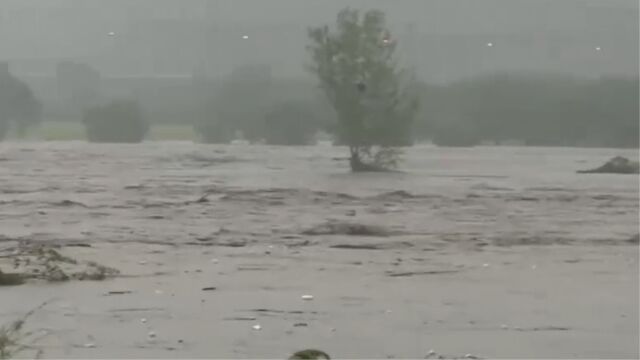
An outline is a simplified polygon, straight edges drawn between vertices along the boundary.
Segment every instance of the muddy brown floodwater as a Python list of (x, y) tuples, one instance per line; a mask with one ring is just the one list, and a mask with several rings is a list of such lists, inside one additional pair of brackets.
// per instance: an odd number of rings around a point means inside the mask
[(320, 348), (336, 358), (423, 358), (431, 351), (451, 357), (475, 356), (489, 358), (638, 358), (638, 175), (576, 175), (577, 170), (597, 166), (618, 155), (637, 160), (636, 150), (483, 147), (470, 149), (449, 149), (421, 146), (406, 150), (403, 172), (383, 174), (349, 174), (344, 149), (325, 146), (294, 148), (232, 145), (208, 146), (177, 142), (151, 142), (139, 145), (95, 145), (78, 142), (52, 143), (0, 143), (0, 270), (25, 275), (25, 285), (0, 287), (0, 325), (49, 300), (30, 320), (27, 327), (44, 336), (38, 343), (47, 358), (284, 358), (302, 348)]

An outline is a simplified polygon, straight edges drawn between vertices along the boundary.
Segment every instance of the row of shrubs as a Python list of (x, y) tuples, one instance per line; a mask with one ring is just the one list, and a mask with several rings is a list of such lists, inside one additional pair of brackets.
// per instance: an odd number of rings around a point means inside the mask
[(438, 145), (449, 146), (471, 146), (482, 143), (501, 143), (514, 141), (533, 146), (575, 146), (637, 148), (639, 144), (639, 101), (640, 95), (638, 78), (618, 78), (578, 79), (566, 76), (537, 74), (513, 74), (505, 73), (478, 77), (443, 86), (425, 85), (422, 89), (422, 113), (414, 128), (414, 134), (417, 139), (429, 139)]
[[(440, 146), (472, 146), (482, 143), (502, 143), (514, 140), (531, 146), (581, 146), (637, 148), (639, 144), (639, 79), (619, 79), (605, 78), (587, 81), (564, 77), (525, 76), (504, 74), (484, 77), (440, 87), (423, 84), (420, 90), (421, 114), (412, 127), (413, 140), (430, 141)], [(322, 129), (332, 133), (340, 133), (331, 127), (333, 114), (309, 101), (293, 100), (277, 102), (266, 110), (251, 108), (252, 101), (229, 105), (237, 97), (235, 93), (220, 103), (215, 103), (196, 120), (195, 130), (205, 143), (225, 143), (234, 139), (236, 131), (242, 131), (246, 139), (253, 142), (264, 140), (267, 144), (284, 145), (305, 145), (311, 142), (315, 133)], [(108, 105), (86, 111), (85, 120), (90, 141), (125, 142), (141, 141), (148, 130), (148, 126), (137, 103), (127, 101), (116, 101)], [(395, 130), (407, 128), (400, 126)]]
[[(640, 87), (638, 78), (575, 79), (570, 77), (533, 74), (493, 74), (446, 85), (418, 83), (415, 90), (420, 100), (420, 114), (409, 127), (392, 120), (383, 135), (394, 146), (410, 145), (411, 141), (429, 141), (442, 146), (472, 146), (482, 143), (508, 143), (513, 141), (534, 146), (580, 146), (637, 148), (639, 144), (639, 109)], [(198, 84), (190, 91), (152, 98), (157, 102), (145, 101), (145, 92), (135, 98), (141, 102), (120, 100), (94, 107), (84, 102), (77, 110), (77, 117), (81, 118), (82, 108), (91, 107), (83, 113), (88, 140), (96, 142), (141, 142), (149, 130), (149, 122), (181, 121), (192, 125), (202, 141), (209, 143), (229, 143), (239, 131), (247, 141), (281, 145), (308, 145), (319, 130), (338, 135), (336, 110), (326, 104), (309, 83), (290, 83), (286, 86), (263, 69), (239, 69), (221, 83)], [(43, 105), (25, 83), (9, 73), (7, 65), (0, 62), (0, 141), (11, 130), (23, 136), (27, 129), (50, 117), (50, 113), (43, 114)], [(344, 144), (344, 139), (336, 138), (337, 144)]]
[[(88, 140), (92, 142), (115, 143), (135, 143), (143, 141), (150, 129), (149, 122), (142, 108), (136, 101), (128, 100), (115, 100), (105, 105), (96, 106), (85, 111), (83, 120)], [(264, 116), (264, 143), (275, 145), (307, 145), (312, 143), (314, 135), (317, 129), (313, 127), (311, 119), (314, 115), (302, 102), (288, 101), (277, 105)], [(196, 128), (203, 141), (209, 143), (221, 143), (228, 142), (235, 137), (235, 129), (225, 128), (223, 124), (210, 121), (204, 121), (196, 124)]]

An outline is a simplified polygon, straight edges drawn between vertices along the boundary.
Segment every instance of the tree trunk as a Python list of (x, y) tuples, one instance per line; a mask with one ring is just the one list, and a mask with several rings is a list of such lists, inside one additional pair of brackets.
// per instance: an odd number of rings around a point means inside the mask
[(353, 146), (352, 146), (348, 149), (350, 149), (350, 165), (351, 169), (353, 172), (357, 172), (362, 171), (361, 169), (364, 164), (362, 162), (357, 148)]
[(390, 171), (378, 165), (363, 162), (360, 156), (360, 153), (357, 147), (352, 146), (350, 149), (351, 156), (350, 157), (350, 164), (352, 172), (385, 172)]

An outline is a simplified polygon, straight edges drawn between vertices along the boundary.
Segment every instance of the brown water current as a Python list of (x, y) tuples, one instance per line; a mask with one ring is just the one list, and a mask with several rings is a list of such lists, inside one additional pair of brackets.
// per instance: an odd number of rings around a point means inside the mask
[[(0, 287), (0, 325), (48, 299), (50, 303), (33, 316), (31, 327), (47, 334), (40, 342), (46, 358), (106, 358), (283, 358), (303, 348), (320, 348), (336, 358), (424, 358), (432, 348), (439, 353), (461, 356), (528, 358), (638, 358), (638, 275), (639, 179), (637, 175), (576, 174), (577, 170), (597, 166), (618, 155), (638, 160), (637, 150), (496, 147), (457, 149), (417, 146), (406, 150), (398, 173), (350, 174), (345, 149), (330, 147), (207, 146), (183, 142), (152, 142), (136, 145), (100, 145), (75, 142), (47, 143), (13, 142), (0, 144), (0, 270), (30, 273), (25, 285)], [(54, 268), (69, 274), (69, 280), (52, 282), (43, 273)], [(94, 269), (109, 269), (104, 276)]]

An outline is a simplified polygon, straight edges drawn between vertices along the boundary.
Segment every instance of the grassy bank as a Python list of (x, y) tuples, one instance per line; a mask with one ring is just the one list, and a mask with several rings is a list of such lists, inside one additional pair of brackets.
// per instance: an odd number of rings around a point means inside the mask
[[(86, 136), (84, 127), (81, 123), (67, 122), (44, 122), (43, 124), (30, 130), (27, 136), (29, 140), (57, 141), (85, 140)], [(147, 139), (154, 140), (192, 141), (197, 139), (191, 125), (161, 124), (152, 125)]]

